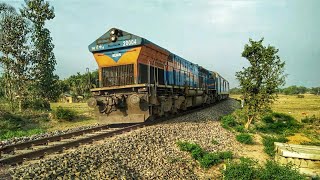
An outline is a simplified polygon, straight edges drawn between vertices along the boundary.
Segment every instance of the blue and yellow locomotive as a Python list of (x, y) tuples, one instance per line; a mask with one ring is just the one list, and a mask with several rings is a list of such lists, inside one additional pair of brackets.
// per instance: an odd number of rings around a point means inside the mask
[(169, 51), (143, 38), (121, 30), (120, 29), (112, 28), (91, 44), (89, 45), (89, 49), (93, 54), (99, 68), (99, 88), (91, 89), (94, 97), (88, 101), (88, 106), (96, 108), (100, 119), (109, 123), (143, 122), (152, 117), (157, 117), (176, 113), (180, 111), (185, 111), (189, 108), (202, 105), (209, 104), (228, 98), (229, 82), (217, 73), (208, 70), (198, 65), (188, 61)]

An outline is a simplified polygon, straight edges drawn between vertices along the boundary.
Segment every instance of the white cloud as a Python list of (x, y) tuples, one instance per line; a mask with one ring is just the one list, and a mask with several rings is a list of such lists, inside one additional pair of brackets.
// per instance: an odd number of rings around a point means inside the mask
[(269, 27), (263, 26), (263, 22), (261, 22), (261, 18), (263, 15), (259, 13), (259, 9), (268, 3), (268, 5), (281, 6), (285, 5), (284, 1), (278, 1), (272, 2), (248, 0), (212, 0), (207, 3), (209, 8), (207, 12), (206, 11), (207, 22), (211, 23), (216, 29), (223, 31), (228, 31), (247, 32), (254, 31), (262, 29), (266, 30)]

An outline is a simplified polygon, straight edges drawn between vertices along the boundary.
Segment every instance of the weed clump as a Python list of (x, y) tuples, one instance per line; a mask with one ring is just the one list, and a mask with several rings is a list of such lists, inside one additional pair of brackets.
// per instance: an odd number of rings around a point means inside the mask
[(47, 118), (40, 114), (24, 114), (18, 113), (14, 114), (9, 112), (4, 111), (0, 111), (0, 140), (11, 139), (9, 138), (17, 137), (28, 136), (45, 132), (45, 130), (40, 127), (38, 123), (43, 120)]
[(22, 103), (22, 107), (25, 109), (42, 110), (50, 110), (50, 103), (46, 100), (40, 99), (37, 99), (33, 100), (27, 100)]
[(60, 106), (54, 111), (54, 115), (56, 119), (61, 120), (65, 120), (70, 121), (74, 120), (76, 116), (76, 112), (69, 109), (64, 108)]
[(283, 113), (271, 112), (273, 113), (271, 113), (267, 115), (262, 118), (262, 122), (265, 124), (262, 126), (257, 128), (258, 131), (265, 133), (272, 133), (281, 134), (289, 132), (293, 132), (302, 126), (291, 116)]
[(274, 142), (281, 142), (283, 143), (288, 142), (288, 139), (284, 137), (276, 137), (268, 136), (264, 136), (263, 139), (264, 151), (266, 153), (270, 156), (273, 157), (275, 154), (275, 147)]
[(240, 133), (242, 134), (238, 134), (236, 137), (237, 141), (244, 144), (253, 144), (253, 139), (251, 135), (247, 133)]
[(257, 162), (251, 159), (247, 158), (240, 158), (240, 162), (232, 161), (228, 163), (227, 162), (226, 169), (222, 172), (224, 176), (224, 179), (228, 180), (241, 179), (245, 180), (246, 179), (258, 179), (258, 174), (259, 172), (257, 167)]
[(247, 158), (240, 158), (240, 162), (233, 161), (228, 163), (227, 162), (226, 169), (222, 172), (224, 176), (224, 179), (228, 180), (239, 179), (267, 180), (274, 179), (281, 179), (300, 180), (307, 179), (307, 177), (303, 175), (299, 174), (299, 173), (296, 168), (291, 165), (292, 164), (285, 165), (281, 165), (273, 161), (267, 161), (265, 165), (263, 166), (258, 165), (257, 161)]
[(264, 180), (277, 179), (281, 179), (300, 180), (307, 179), (307, 177), (303, 175), (301, 175), (297, 169), (291, 164), (281, 165), (273, 161), (268, 160), (265, 165), (264, 168), (262, 168), (259, 174), (259, 179)]
[(198, 144), (191, 143), (178, 141), (177, 144), (180, 149), (180, 150), (190, 152), (193, 159), (197, 160), (202, 168), (208, 168), (215, 165), (220, 163), (225, 159), (231, 159), (233, 156), (232, 152), (229, 151), (223, 152), (212, 153), (204, 151)]
[(227, 116), (223, 116), (221, 119), (221, 124), (223, 128), (228, 129), (235, 127), (239, 124), (238, 123), (235, 118), (234, 116), (230, 115), (225, 115)]
[(310, 116), (312, 117), (306, 116), (305, 118), (301, 119), (301, 122), (304, 123), (311, 124), (315, 123), (319, 123), (320, 122), (320, 118), (318, 118), (314, 115)]

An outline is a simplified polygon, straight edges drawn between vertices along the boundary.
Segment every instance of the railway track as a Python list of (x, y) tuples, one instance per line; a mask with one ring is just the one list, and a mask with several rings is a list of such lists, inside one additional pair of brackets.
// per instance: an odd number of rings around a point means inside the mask
[(13, 165), (21, 163), (24, 161), (40, 158), (48, 154), (56, 153), (71, 148), (79, 146), (83, 144), (91, 143), (94, 141), (109, 137), (136, 129), (148, 125), (145, 123), (137, 123), (133, 124), (119, 124), (105, 125), (92, 128), (59, 135), (48, 137), (30, 141), (25, 142), (12, 145), (6, 146), (0, 149), (1, 155), (0, 164)]
[(50, 154), (62, 152), (67, 149), (80, 146), (80, 145), (85, 144), (91, 143), (95, 141), (110, 137), (127, 132), (140, 128), (147, 126), (153, 125), (157, 123), (165, 121), (176, 117), (192, 113), (212, 106), (216, 104), (213, 104), (208, 106), (195, 108), (191, 110), (167, 117), (158, 118), (154, 121), (149, 121), (142, 123), (120, 124), (115, 124), (105, 125), (94, 127), (89, 129), (81, 130), (64, 134), (43, 138), (16, 144), (10, 145), (0, 148), (0, 165), (14, 165), (19, 164), (25, 161), (31, 160), (43, 157)]

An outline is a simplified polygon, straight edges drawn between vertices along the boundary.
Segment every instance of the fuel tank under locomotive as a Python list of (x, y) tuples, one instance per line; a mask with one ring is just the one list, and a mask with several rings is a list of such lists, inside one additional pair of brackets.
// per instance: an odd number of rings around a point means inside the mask
[(115, 94), (96, 96), (88, 100), (88, 107), (95, 108), (95, 112), (100, 121), (111, 123), (132, 123), (143, 122), (150, 116), (149, 112), (148, 93), (118, 93)]

